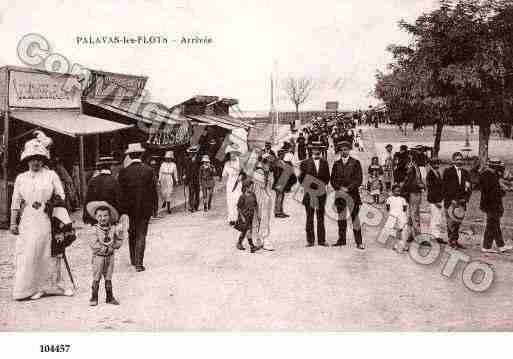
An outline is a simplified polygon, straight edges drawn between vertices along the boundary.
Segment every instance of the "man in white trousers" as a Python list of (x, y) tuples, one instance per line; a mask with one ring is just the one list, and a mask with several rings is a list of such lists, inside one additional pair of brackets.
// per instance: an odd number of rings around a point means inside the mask
[(440, 160), (433, 158), (428, 166), (426, 178), (427, 186), (427, 198), (430, 208), (430, 233), (437, 242), (443, 244), (447, 243), (442, 238), (442, 229), (443, 207), (443, 190), (442, 192), (443, 181), (442, 174), (440, 170)]

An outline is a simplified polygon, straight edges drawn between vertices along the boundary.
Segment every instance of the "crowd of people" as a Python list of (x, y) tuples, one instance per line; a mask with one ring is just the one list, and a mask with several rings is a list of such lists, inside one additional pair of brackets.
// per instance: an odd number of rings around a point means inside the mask
[[(281, 220), (290, 217), (284, 207), (284, 199), (297, 183), (303, 187), (302, 205), (305, 211), (305, 233), (306, 247), (327, 246), (325, 220), (329, 185), (335, 192), (334, 207), (337, 213), (338, 237), (334, 247), (346, 246), (349, 220), (357, 250), (365, 250), (359, 213), (362, 204), (361, 187), (366, 188), (376, 206), (384, 203), (389, 215), (384, 230), (400, 239), (394, 248), (398, 251), (407, 251), (410, 243), (421, 236), (420, 205), (425, 191), (430, 210), (429, 233), (437, 242), (447, 244), (443, 237), (442, 220), (446, 220), (448, 245), (457, 249), (465, 249), (459, 240), (460, 226), (465, 216), (472, 191), (478, 187), (481, 192), (480, 208), (486, 215), (486, 226), (482, 248), (483, 252), (507, 252), (513, 248), (503, 240), (500, 221), (504, 211), (502, 200), (506, 192), (513, 189), (512, 182), (502, 162), (491, 159), (484, 165), (473, 168), (473, 174), (465, 168), (462, 153), (453, 153), (451, 164), (442, 171), (438, 158), (428, 158), (422, 145), (410, 149), (404, 144), (394, 153), (392, 144), (386, 145), (383, 158), (374, 156), (367, 170), (367, 185), (363, 185), (364, 173), (361, 162), (350, 152), (363, 148), (362, 133), (358, 130), (354, 119), (340, 119), (333, 121), (319, 118), (302, 128), (296, 138), (291, 138), (275, 153), (271, 142), (266, 142), (264, 147), (245, 153), (233, 143), (225, 149), (224, 167), (221, 171), (211, 164), (211, 158), (194, 145), (190, 146), (182, 180), (185, 185), (186, 207), (191, 213), (200, 211), (200, 197), (205, 212), (211, 211), (216, 179), (225, 180), (227, 224), (239, 232), (236, 248), (243, 251), (247, 240), (251, 254), (260, 250), (275, 251), (270, 231), (271, 217)], [(173, 193), (179, 179), (172, 150), (167, 152), (158, 171), (142, 161), (145, 150), (140, 143), (132, 143), (126, 150), (127, 161), (116, 177), (111, 169), (116, 163), (112, 157), (100, 157), (96, 165), (97, 171), (89, 182), (83, 209), (83, 220), (94, 227), (94, 235), (90, 242), (92, 261), (91, 307), (98, 305), (99, 283), (104, 278), (107, 304), (119, 304), (113, 293), (114, 255), (124, 241), (128, 242), (131, 264), (137, 272), (145, 271), (144, 256), (150, 219), (158, 215), (159, 207), (171, 212)], [(11, 232), (21, 237), (17, 242), (16, 273), (13, 291), (14, 299), (37, 299), (46, 294), (73, 295), (73, 291), (63, 285), (61, 269), (66, 249), (76, 238), (67, 210), (70, 206), (65, 187), (56, 172), (49, 168), (51, 140), (38, 130), (35, 137), (26, 143), (20, 159), (29, 169), (16, 177), (11, 207)], [(331, 147), (337, 156), (330, 167), (327, 154)], [(498, 249), (492, 249), (494, 241)]]

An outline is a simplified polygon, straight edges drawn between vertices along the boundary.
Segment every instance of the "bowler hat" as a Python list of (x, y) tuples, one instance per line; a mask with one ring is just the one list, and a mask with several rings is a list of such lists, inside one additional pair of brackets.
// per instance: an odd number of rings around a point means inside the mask
[(324, 148), (325, 146), (321, 143), (323, 142), (317, 141), (313, 141), (307, 146), (311, 149), (319, 149), (319, 150)]
[(111, 165), (117, 164), (117, 161), (111, 156), (101, 156), (103, 157), (99, 157), (96, 163), (96, 167)]

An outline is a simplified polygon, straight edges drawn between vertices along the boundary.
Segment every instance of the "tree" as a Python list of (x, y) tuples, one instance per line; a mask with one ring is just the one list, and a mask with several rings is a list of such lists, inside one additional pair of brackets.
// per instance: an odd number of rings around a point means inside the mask
[(458, 123), (468, 123), (473, 117), (480, 126), (479, 137), (479, 156), (484, 161), (488, 156), (488, 146), (491, 122), (508, 121), (508, 103), (511, 103), (511, 78), (505, 75), (511, 73), (512, 35), (512, 3), (487, 0), (464, 0), (454, 1), (444, 0), (440, 2), (440, 8), (420, 16), (413, 25), (401, 20), (400, 27), (411, 35), (413, 41), (407, 46), (390, 46), (388, 50), (392, 53), (394, 60), (390, 67), (395, 71), (401, 71), (408, 80), (409, 86), (407, 97), (409, 103), (416, 106), (420, 113), (414, 120), (423, 120), (427, 117), (432, 117), (437, 127), (434, 146), (435, 154), (439, 149), (443, 124)]
[(315, 86), (315, 83), (313, 79), (308, 77), (301, 77), (297, 78), (290, 76), (283, 81), (283, 88), (289, 99), (295, 106), (296, 112), (296, 119), (299, 120), (299, 106), (306, 102), (310, 98), (311, 93)]

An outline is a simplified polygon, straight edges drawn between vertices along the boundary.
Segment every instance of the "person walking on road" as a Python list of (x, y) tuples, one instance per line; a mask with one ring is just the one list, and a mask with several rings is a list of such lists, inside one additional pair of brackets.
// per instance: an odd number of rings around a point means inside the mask
[(393, 147), (391, 144), (387, 144), (385, 148), (386, 150), (383, 163), (384, 163), (383, 169), (384, 171), (383, 177), (383, 181), (385, 185), (385, 191), (390, 193), (392, 185), (393, 181), (393, 164), (394, 160), (393, 153), (392, 154)]
[(156, 181), (152, 168), (140, 160), (145, 150), (140, 143), (131, 143), (125, 153), (130, 156), (131, 162), (126, 168), (121, 169), (118, 178), (121, 190), (122, 202), (121, 206), (122, 214), (128, 214), (129, 220), (129, 248), (131, 265), (135, 266), (136, 271), (139, 272), (146, 270), (143, 264), (149, 221), (154, 211), (155, 206), (158, 200)]
[(160, 190), (160, 194), (163, 208), (167, 208), (168, 213), (171, 213), (171, 201), (174, 188), (177, 183), (178, 176), (177, 167), (174, 161), (174, 155), (173, 151), (166, 151), (164, 158), (164, 161), (161, 165), (159, 171), (159, 177), (158, 181)]
[(503, 175), (505, 170), (504, 164), (499, 160), (489, 160), (487, 165), (481, 173), (479, 182), (481, 191), (480, 208), (486, 215), (486, 226), (482, 246), (482, 251), (486, 253), (493, 253), (497, 252), (492, 247), (494, 241), (498, 251), (502, 253), (513, 249), (512, 245), (506, 245), (503, 239), (500, 221), (504, 212), (503, 201), (502, 199), (505, 194), (505, 190), (500, 183), (500, 179)]
[(228, 159), (225, 163), (221, 178), (226, 178), (226, 189), (227, 215), (228, 223), (233, 226), (238, 218), (237, 203), (242, 191), (242, 181), (244, 178), (244, 174), (241, 168), (239, 158), (240, 153), (237, 148), (232, 145), (226, 149)]
[(452, 156), (453, 164), (444, 170), (443, 175), (443, 191), (444, 205), (447, 223), (447, 228), (449, 245), (453, 248), (460, 249), (465, 249), (466, 247), (459, 243), (459, 229), (464, 217), (471, 194), (471, 189), (470, 174), (466, 169), (462, 168), (463, 162), (463, 155), (459, 152), (455, 152)]
[(112, 175), (111, 168), (116, 162), (112, 156), (99, 157), (96, 166), (99, 174), (95, 176), (88, 182), (86, 197), (84, 202), (83, 215), (83, 223), (96, 224), (96, 218), (89, 216), (86, 206), (89, 202), (96, 201), (106, 201), (111, 205), (119, 212), (121, 209), (121, 189), (118, 180)]
[(188, 187), (189, 203), (189, 211), (192, 213), (198, 211), (199, 207), (200, 185), (199, 175), (199, 171), (200, 163), (198, 157), (199, 146), (192, 146), (186, 151), (189, 155), (189, 160), (186, 165), (184, 177), (184, 184)]
[(211, 205), (212, 201), (215, 182), (216, 170), (214, 166), (210, 163), (210, 159), (208, 155), (204, 155), (202, 158), (202, 163), (199, 169), (200, 184), (202, 193), (203, 201), (203, 209), (205, 212), (211, 209)]
[(307, 243), (307, 247), (313, 247), (315, 244), (315, 237), (314, 216), (317, 220), (317, 237), (318, 245), (323, 246), (327, 246), (324, 220), (327, 195), (326, 187), (330, 180), (330, 176), (329, 165), (326, 159), (322, 158), (322, 154), (323, 147), (321, 142), (312, 142), (309, 147), (311, 153), (311, 157), (300, 164), (300, 170), (299, 181), (304, 188), (304, 194), (302, 202), (305, 208), (306, 214), (306, 227), (305, 225)]
[(330, 182), (336, 192), (335, 205), (338, 215), (338, 240), (334, 246), (346, 246), (347, 221), (348, 213), (350, 213), (350, 217), (352, 222), (354, 239), (357, 245), (357, 248), (361, 250), (365, 249), (363, 244), (361, 226), (359, 218), (359, 211), (361, 203), (361, 199), (359, 189), (363, 181), (363, 177), (361, 164), (359, 160), (350, 156), (351, 143), (343, 141), (337, 145), (337, 152), (340, 152), (340, 158), (333, 165)]
[(422, 197), (422, 192), (426, 186), (422, 180), (421, 173), (415, 158), (410, 156), (410, 160), (407, 167), (407, 171), (402, 186), (402, 192), (409, 205), (409, 213), (410, 217), (409, 224), (411, 229), (410, 232), (410, 242), (418, 236), (421, 232), (420, 212), (420, 208)]
[(270, 164), (271, 155), (267, 154), (263, 154), (261, 161), (256, 164), (253, 174), (254, 184), (254, 192), (257, 200), (260, 216), (254, 217), (253, 226), (253, 240), (256, 241), (258, 246), (263, 248), (265, 250), (272, 251), (275, 250), (269, 237), (271, 233), (270, 228), (271, 220), (271, 216), (273, 208), (272, 197), (272, 189), (270, 168)]

